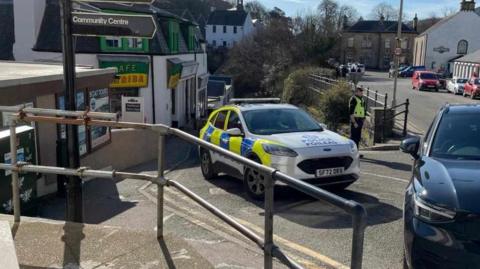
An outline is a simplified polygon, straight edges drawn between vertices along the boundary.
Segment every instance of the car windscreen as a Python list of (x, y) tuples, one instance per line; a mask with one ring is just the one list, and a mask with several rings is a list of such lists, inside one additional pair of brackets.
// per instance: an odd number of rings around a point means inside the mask
[(248, 130), (252, 133), (258, 135), (269, 135), (282, 133), (316, 131), (323, 131), (322, 127), (308, 114), (300, 109), (278, 108), (272, 109), (265, 109), (251, 110), (243, 112), (243, 116), (245, 120)]
[(425, 79), (436, 79), (439, 77), (435, 74), (431, 73), (421, 73), (420, 76), (420, 78)]
[(466, 79), (457, 79), (457, 83), (464, 83), (462, 84), (467, 83), (468, 80)]
[(431, 156), (441, 158), (467, 160), (480, 160), (480, 113), (466, 112), (446, 112), (442, 118), (437, 129), (432, 145)]

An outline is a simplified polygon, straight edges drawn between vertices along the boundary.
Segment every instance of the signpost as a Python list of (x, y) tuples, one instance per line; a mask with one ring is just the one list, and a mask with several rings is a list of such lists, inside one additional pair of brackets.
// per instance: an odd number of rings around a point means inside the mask
[(73, 32), (74, 35), (85, 36), (111, 36), (132, 37), (153, 38), (156, 32), (157, 27), (154, 19), (152, 15), (128, 15), (120, 14), (98, 13), (86, 13), (72, 12)]
[[(108, 36), (131, 37), (147, 38), (152, 39), (155, 35), (157, 26), (152, 15), (134, 15), (102, 13), (86, 13), (72, 12), (72, 2), (90, 2), (144, 4), (152, 4), (155, 0), (59, 0), (61, 8), (61, 24), (65, 97), (65, 109), (72, 111), (76, 109), (75, 102), (75, 92), (76, 88), (75, 83), (75, 55), (73, 39), (73, 35), (86, 36)], [(83, 207), (82, 180), (74, 176), (70, 176), (67, 181), (66, 188), (66, 221), (83, 222)], [(78, 127), (74, 125), (67, 125), (66, 140), (67, 138), (67, 146), (68, 166), (75, 169), (80, 168)], [(129, 108), (136, 108), (136, 105)]]

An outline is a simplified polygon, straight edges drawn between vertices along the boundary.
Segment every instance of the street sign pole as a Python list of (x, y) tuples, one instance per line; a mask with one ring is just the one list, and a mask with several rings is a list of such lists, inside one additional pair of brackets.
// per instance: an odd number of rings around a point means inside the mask
[(398, 74), (400, 62), (400, 55), (398, 55), (397, 50), (397, 49), (401, 50), (401, 41), (402, 27), (403, 7), (403, 0), (400, 0), (400, 6), (398, 22), (396, 49), (395, 54), (396, 54), (396, 58), (394, 66), (394, 71), (395, 69), (394, 76), (394, 84), (393, 93), (392, 104), (392, 108), (396, 106), (397, 86), (398, 78)]
[[(73, 44), (72, 25), (72, 7), (71, 0), (59, 0), (61, 7), (61, 18), (62, 40), (63, 58), (64, 80), (64, 91), (65, 109), (71, 111), (76, 110), (75, 103), (76, 96), (75, 93), (75, 53)], [(73, 222), (83, 222), (83, 210), (82, 187), (82, 183), (80, 178), (72, 176), (68, 177), (66, 191), (66, 220)], [(80, 167), (78, 143), (78, 127), (74, 125), (66, 125), (67, 133), (67, 146), (68, 166), (75, 169)]]

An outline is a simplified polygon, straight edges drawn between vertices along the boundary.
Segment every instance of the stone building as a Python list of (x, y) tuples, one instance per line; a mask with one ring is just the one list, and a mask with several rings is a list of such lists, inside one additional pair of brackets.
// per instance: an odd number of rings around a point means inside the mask
[[(341, 51), (340, 59), (342, 63), (351, 62), (357, 62), (365, 64), (366, 68), (385, 70), (389, 68), (394, 58), (398, 21), (386, 21), (383, 17), (379, 20), (361, 20), (350, 27), (343, 27), (345, 28), (342, 34)], [(413, 50), (414, 40), (417, 35), (416, 27), (418, 20), (416, 16), (413, 24), (413, 28), (402, 23), (402, 39), (401, 43), (402, 53), (400, 62), (408, 64), (412, 62), (413, 56)]]

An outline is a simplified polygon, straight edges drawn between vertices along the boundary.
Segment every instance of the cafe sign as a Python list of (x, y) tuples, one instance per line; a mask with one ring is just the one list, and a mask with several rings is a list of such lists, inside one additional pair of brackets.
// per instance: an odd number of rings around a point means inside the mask
[(177, 86), (181, 78), (182, 74), (183, 67), (182, 62), (180, 59), (177, 58), (167, 59), (167, 79), (168, 85), (167, 85), (169, 89), (175, 89)]
[(143, 88), (148, 87), (148, 79), (149, 67), (148, 63), (142, 62), (133, 62), (105, 61), (100, 61), (100, 68), (116, 67), (117, 71), (117, 76), (115, 80), (110, 84), (110, 88)]

